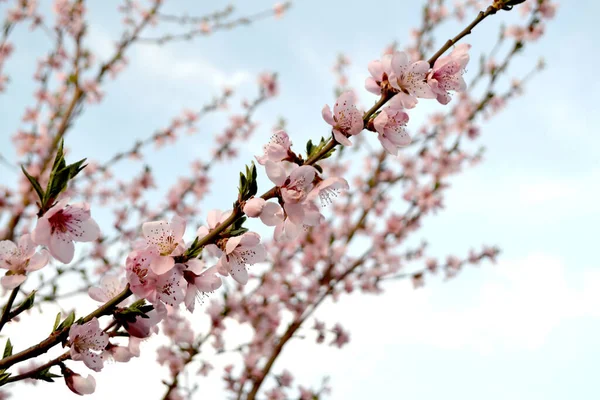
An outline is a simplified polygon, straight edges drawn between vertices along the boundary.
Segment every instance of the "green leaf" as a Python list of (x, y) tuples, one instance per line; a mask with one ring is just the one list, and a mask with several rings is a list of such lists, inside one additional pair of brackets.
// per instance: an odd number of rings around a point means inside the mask
[(36, 178), (35, 178), (29, 174), (27, 172), (23, 166), (21, 166), (23, 172), (31, 184), (38, 195), (39, 199), (40, 197), (40, 202), (43, 203), (44, 197), (44, 191), (39, 183)]
[(0, 386), (1, 386), (7, 383), (8, 378), (11, 376), (11, 373), (6, 372), (2, 372), (1, 374), (0, 372)]
[(52, 171), (54, 172), (55, 171), (63, 168), (66, 164), (64, 158), (64, 139), (61, 139), (61, 141), (57, 149), (57, 151), (53, 165)]
[(60, 324), (56, 330), (57, 330), (59, 331), (72, 326), (75, 320), (75, 313), (76, 312), (72, 311), (71, 312), (64, 321)]
[(41, 380), (48, 382), (54, 382), (53, 378), (58, 378), (62, 376), (60, 375), (54, 374), (50, 372), (50, 367), (47, 368), (41, 371), (36, 375), (31, 378)]
[(30, 309), (33, 307), (35, 300), (35, 296), (36, 292), (34, 289), (30, 294), (18, 307), (21, 311), (25, 311)]
[(10, 339), (7, 339), (3, 355), (3, 359), (4, 358), (11, 356), (13, 352), (13, 347), (11, 343)]
[(56, 316), (53, 328), (53, 331), (56, 331), (61, 319), (61, 312), (58, 312), (58, 314)]

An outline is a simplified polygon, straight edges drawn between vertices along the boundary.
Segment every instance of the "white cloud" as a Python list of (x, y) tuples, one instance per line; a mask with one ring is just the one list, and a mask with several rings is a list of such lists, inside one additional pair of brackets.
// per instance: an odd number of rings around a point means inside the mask
[(152, 78), (164, 79), (184, 82), (188, 85), (206, 85), (221, 88), (225, 86), (236, 87), (252, 79), (249, 72), (244, 70), (226, 71), (221, 69), (202, 58), (197, 56), (192, 56), (174, 52), (172, 48), (156, 46), (138, 46), (135, 51), (136, 55), (133, 59), (143, 66), (142, 72), (148, 75)]

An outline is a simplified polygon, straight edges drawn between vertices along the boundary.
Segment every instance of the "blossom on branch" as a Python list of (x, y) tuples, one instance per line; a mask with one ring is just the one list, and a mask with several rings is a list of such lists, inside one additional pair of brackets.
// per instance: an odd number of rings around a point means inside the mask
[(185, 220), (177, 215), (174, 215), (171, 222), (159, 221), (147, 222), (142, 225), (142, 232), (145, 237), (147, 245), (156, 249), (158, 254), (151, 258), (150, 267), (156, 274), (163, 274), (172, 269), (175, 264), (173, 257), (183, 254), (185, 249), (183, 239), (186, 224)]
[(248, 272), (245, 265), (252, 265), (265, 260), (266, 256), (266, 252), (264, 247), (260, 242), (260, 236), (254, 232), (247, 232), (239, 236), (233, 237), (228, 239), (225, 245), (225, 251), (219, 260), (217, 264), (220, 273), (227, 273), (240, 284), (245, 285), (248, 280)]
[(432, 70), (428, 75), (427, 82), (435, 94), (438, 101), (442, 104), (448, 104), (451, 99), (449, 91), (462, 91), (466, 90), (466, 83), (462, 75), (469, 60), (469, 56), (468, 52), (471, 46), (468, 44), (458, 44), (448, 56), (440, 57), (435, 63)]
[(37, 244), (47, 246), (52, 256), (63, 263), (70, 263), (74, 255), (74, 241), (81, 242), (88, 242), (96, 240), (100, 235), (100, 230), (97, 224), (91, 217), (90, 208), (87, 203), (68, 204), (68, 199), (63, 199), (47, 211), (38, 221), (36, 227), (32, 233), (32, 240)]
[(333, 135), (336, 141), (345, 146), (351, 146), (352, 144), (347, 137), (356, 135), (363, 130), (363, 125), (362, 114), (355, 105), (356, 101), (354, 94), (350, 91), (346, 91), (339, 96), (334, 106), (333, 115), (328, 105), (325, 105), (321, 112), (324, 120), (333, 127)]
[(108, 344), (109, 339), (107, 334), (100, 329), (98, 318), (93, 318), (92, 320), (82, 325), (76, 324), (72, 325), (69, 332), (69, 337), (68, 344), (70, 347), (70, 352), (71, 358), (75, 361), (83, 361), (86, 366), (94, 371), (99, 372), (103, 367), (103, 361), (100, 353), (95, 352), (102, 352)]
[(25, 281), (27, 272), (38, 270), (45, 266), (49, 260), (49, 255), (47, 251), (43, 249), (36, 253), (36, 247), (29, 234), (21, 235), (17, 245), (9, 240), (0, 241), (0, 268), (8, 269), (7, 273), (0, 281), (3, 287), (8, 290), (14, 289)]
[(399, 101), (393, 102), (399, 97), (397, 96), (392, 99), (390, 106), (383, 109), (373, 121), (374, 127), (378, 134), (378, 139), (382, 145), (389, 154), (396, 155), (398, 154), (398, 148), (406, 146), (412, 141), (406, 130), (406, 126), (409, 119), (409, 115), (400, 108), (394, 107), (394, 105), (399, 103)]

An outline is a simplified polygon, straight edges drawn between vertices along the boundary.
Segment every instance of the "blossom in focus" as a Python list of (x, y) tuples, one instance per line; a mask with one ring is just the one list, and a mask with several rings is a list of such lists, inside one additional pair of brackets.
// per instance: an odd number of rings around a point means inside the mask
[(264, 247), (260, 242), (260, 236), (254, 232), (247, 232), (239, 236), (229, 238), (225, 246), (225, 251), (219, 260), (217, 265), (222, 269), (226, 270), (230, 274), (234, 280), (243, 285), (247, 283), (248, 279), (248, 272), (245, 265), (252, 265), (256, 263), (264, 261), (266, 257), (266, 252)]
[(351, 146), (352, 144), (348, 139), (349, 136), (358, 135), (363, 129), (363, 125), (362, 114), (355, 105), (356, 101), (354, 94), (350, 91), (346, 91), (339, 96), (334, 106), (333, 113), (327, 104), (322, 110), (322, 115), (325, 121), (333, 127), (333, 134), (336, 141), (345, 146)]
[(130, 285), (130, 290), (136, 295), (142, 298), (146, 298), (155, 290), (156, 282), (156, 274), (151, 271), (150, 266), (151, 262), (158, 254), (156, 248), (146, 248), (138, 250), (134, 250), (130, 252), (126, 260), (126, 278)]
[(183, 276), (187, 284), (185, 299), (184, 299), (186, 307), (190, 312), (194, 311), (196, 299), (200, 299), (203, 293), (211, 292), (219, 288), (222, 283), (221, 279), (217, 274), (217, 267), (214, 266), (204, 270), (204, 265), (200, 260), (194, 259), (188, 261), (184, 267), (188, 267), (183, 272)]
[(398, 147), (407, 146), (412, 141), (406, 130), (406, 125), (409, 119), (408, 114), (399, 108), (389, 107), (385, 107), (373, 121), (374, 127), (378, 134), (378, 139), (382, 145), (389, 154), (396, 155), (398, 154)]
[(404, 52), (395, 52), (392, 56), (389, 75), (389, 81), (391, 86), (400, 92), (397, 95), (402, 101), (404, 108), (413, 108), (417, 102), (417, 98), (435, 98), (436, 96), (431, 88), (426, 81), (426, 76), (430, 69), (429, 64), (425, 61), (410, 62), (408, 55)]
[(68, 344), (70, 347), (70, 352), (71, 358), (75, 361), (83, 361), (86, 366), (91, 369), (98, 372), (103, 368), (103, 361), (99, 352), (104, 350), (108, 344), (109, 338), (107, 334), (100, 329), (98, 318), (93, 318), (92, 320), (82, 325), (76, 324), (72, 325), (69, 332), (69, 337)]
[(275, 162), (281, 161), (287, 157), (292, 143), (291, 142), (287, 133), (282, 130), (278, 130), (271, 136), (270, 140), (267, 144), (263, 146), (263, 156), (254, 156), (259, 164), (264, 165), (269, 160)]
[(173, 257), (183, 254), (185, 249), (183, 239), (182, 240), (186, 224), (185, 220), (177, 215), (174, 215), (171, 222), (161, 221), (146, 222), (142, 226), (142, 231), (148, 245), (158, 249), (158, 255), (152, 258), (150, 265), (151, 270), (159, 275), (163, 274), (172, 269), (175, 264)]
[(27, 272), (38, 270), (45, 266), (49, 260), (49, 255), (47, 251), (43, 249), (36, 253), (36, 245), (32, 240), (29, 234), (25, 234), (20, 237), (17, 245), (9, 240), (0, 241), (0, 268), (8, 269), (7, 273), (0, 281), (3, 287), (8, 290), (14, 289), (25, 281)]
[(51, 255), (58, 260), (64, 263), (70, 263), (74, 255), (74, 241), (81, 242), (88, 242), (96, 240), (100, 235), (100, 230), (97, 224), (91, 217), (89, 205), (85, 203), (68, 204), (68, 199), (63, 199), (47, 211), (38, 221), (36, 227), (32, 233), (32, 240), (39, 245), (44, 245), (48, 247)]
[(468, 52), (471, 46), (468, 44), (458, 44), (448, 56), (440, 57), (435, 63), (432, 70), (428, 75), (428, 84), (436, 95), (438, 101), (442, 104), (448, 104), (451, 99), (449, 91), (463, 91), (467, 88), (463, 76), (464, 70), (469, 60), (469, 56)]
[(388, 81), (388, 75), (391, 70), (391, 66), (392, 54), (384, 54), (381, 60), (377, 60), (371, 61), (368, 65), (368, 69), (371, 75), (371, 77), (366, 78), (365, 83), (365, 89), (374, 94), (380, 95), (382, 92), (382, 86), (383, 82)]

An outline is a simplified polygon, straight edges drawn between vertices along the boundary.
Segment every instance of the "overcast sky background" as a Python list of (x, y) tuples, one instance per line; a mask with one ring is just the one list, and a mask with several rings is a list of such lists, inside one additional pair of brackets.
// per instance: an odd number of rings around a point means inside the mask
[[(277, 366), (296, 373), (298, 383), (317, 384), (322, 376), (331, 375), (332, 400), (405, 399), (519, 400), (600, 399), (597, 374), (600, 351), (600, 275), (598, 249), (600, 163), (598, 159), (600, 115), (594, 102), (600, 83), (589, 71), (598, 64), (597, 21), (600, 5), (589, 0), (574, 2), (563, 1), (556, 18), (548, 24), (547, 35), (518, 58), (512, 71), (519, 77), (543, 55), (549, 66), (527, 86), (526, 93), (485, 126), (480, 143), (487, 147), (484, 163), (454, 178), (442, 212), (428, 220), (418, 236), (428, 238), (432, 255), (467, 254), (470, 247), (493, 243), (503, 249), (498, 265), (467, 269), (453, 282), (429, 281), (425, 288), (414, 292), (408, 283), (393, 283), (384, 295), (344, 297), (339, 304), (327, 306), (320, 315), (333, 323), (338, 321), (351, 331), (351, 343), (341, 351), (301, 341), (288, 345)], [(300, 0), (282, 20), (270, 20), (189, 43), (164, 47), (138, 46), (132, 49), (128, 71), (106, 86), (107, 95), (102, 105), (90, 107), (67, 138), (74, 159), (86, 157), (102, 161), (165, 125), (184, 108), (200, 108), (225, 84), (236, 85), (242, 94), (253, 94), (256, 75), (265, 70), (278, 71), (281, 85), (280, 96), (257, 113), (261, 125), (237, 161), (215, 171), (213, 177), (232, 184), (207, 197), (205, 210), (217, 208), (234, 197), (236, 176), (242, 164), (259, 152), (278, 116), (285, 116), (295, 144), (326, 134), (327, 128), (319, 113), (323, 105), (332, 102), (333, 76), (330, 69), (338, 52), (345, 52), (352, 60), (351, 83), (361, 90), (367, 66), (393, 38), (405, 43), (410, 28), (418, 24), (420, 9), (411, 2), (384, 0), (373, 2)], [(6, 67), (14, 82), (0, 98), (0, 146), (5, 157), (11, 134), (18, 128), (23, 106), (30, 104), (34, 58), (48, 46), (43, 35), (29, 35), (24, 27), (15, 33), (16, 52)], [(152, 399), (162, 396), (167, 371), (148, 364), (156, 355), (148, 350), (145, 356), (125, 365), (109, 365), (97, 375), (98, 390), (90, 399), (123, 398), (125, 392)], [(200, 127), (201, 134), (188, 137), (178, 146), (157, 151), (153, 158), (161, 163), (155, 169), (160, 183), (167, 182), (173, 170), (181, 171), (211, 143), (210, 135), (220, 131), (226, 117), (225, 113), (209, 117)], [(92, 20), (90, 42), (101, 56), (109, 56), (119, 31), (113, 2), (90, 2)], [(515, 20), (518, 13), (501, 13), (475, 31), (468, 41), (473, 44), (473, 58), (493, 45), (499, 22)], [(55, 314), (50, 312), (40, 317), (25, 317), (28, 334), (17, 337), (6, 329), (17, 349), (45, 336)], [(53, 399), (75, 398), (61, 383), (13, 390), (16, 399), (41, 395)], [(199, 399), (223, 398), (219, 373), (200, 381)], [(172, 9), (186, 9), (195, 15), (221, 8), (220, 2), (175, 1)], [(273, 0), (234, 1), (242, 14), (270, 7)], [(440, 43), (460, 30), (454, 22), (441, 28)], [(13, 173), (2, 167), (0, 183), (15, 181)], [(368, 104), (373, 99), (363, 90), (361, 100)], [(82, 299), (82, 307), (93, 308), (94, 302)], [(82, 364), (76, 370), (88, 373)]]

